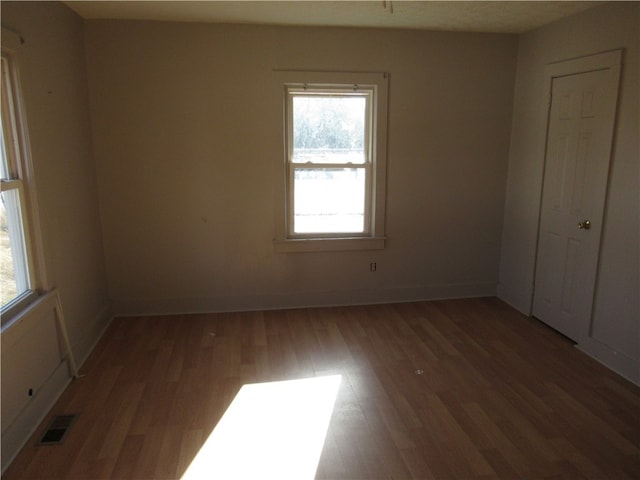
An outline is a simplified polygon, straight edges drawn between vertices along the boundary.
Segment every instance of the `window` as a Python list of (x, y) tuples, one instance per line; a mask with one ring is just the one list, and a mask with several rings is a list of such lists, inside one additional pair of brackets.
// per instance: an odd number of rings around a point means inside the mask
[(34, 266), (30, 244), (26, 171), (26, 147), (24, 131), (20, 116), (21, 110), (17, 77), (11, 55), (4, 48), (7, 35), (3, 28), (2, 36), (3, 46), (1, 61), (1, 152), (2, 156), (0, 164), (1, 184), (0, 229), (0, 293), (2, 322), (3, 326), (17, 312), (36, 297)]
[(283, 213), (278, 222), (276, 246), (280, 251), (371, 249), (384, 248), (384, 195), (386, 160), (387, 74), (378, 74), (310, 72), (277, 72), (278, 86), (283, 92), (284, 111), (283, 134), (284, 166), (280, 170), (283, 176), (283, 190), (278, 197), (278, 211)]

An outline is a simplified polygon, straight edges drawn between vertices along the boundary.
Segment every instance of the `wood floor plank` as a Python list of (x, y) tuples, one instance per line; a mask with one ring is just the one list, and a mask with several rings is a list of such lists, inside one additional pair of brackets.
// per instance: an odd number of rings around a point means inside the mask
[[(243, 385), (340, 374), (341, 380), (316, 473), (317, 479), (563, 479), (640, 479), (640, 389), (575, 349), (570, 341), (535, 320), (522, 315), (493, 297), (384, 305), (121, 318), (116, 318), (81, 369), (82, 378), (72, 382), (2, 479), (48, 478), (176, 479), (182, 476)], [(79, 417), (62, 445), (42, 447), (35, 445), (53, 414), (78, 413)]]
[(132, 478), (132, 471), (135, 464), (141, 453), (144, 441), (144, 435), (128, 435), (124, 440), (121, 451), (111, 473), (112, 478)]

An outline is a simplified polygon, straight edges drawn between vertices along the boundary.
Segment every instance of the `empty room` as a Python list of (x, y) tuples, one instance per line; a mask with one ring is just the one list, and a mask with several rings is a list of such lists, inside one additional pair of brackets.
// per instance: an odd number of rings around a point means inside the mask
[(2, 208), (0, 212), (1, 380), (1, 458), (3, 479), (535, 479), (638, 479), (640, 473), (640, 2), (191, 1), (1, 1), (2, 42)]

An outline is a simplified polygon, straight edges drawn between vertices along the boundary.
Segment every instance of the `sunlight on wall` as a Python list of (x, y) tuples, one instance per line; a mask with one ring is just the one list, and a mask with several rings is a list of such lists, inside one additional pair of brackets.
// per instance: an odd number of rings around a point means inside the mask
[(341, 380), (341, 375), (276, 382), (244, 385), (239, 392), (183, 476), (181, 480), (206, 478), (243, 479), (314, 479)]

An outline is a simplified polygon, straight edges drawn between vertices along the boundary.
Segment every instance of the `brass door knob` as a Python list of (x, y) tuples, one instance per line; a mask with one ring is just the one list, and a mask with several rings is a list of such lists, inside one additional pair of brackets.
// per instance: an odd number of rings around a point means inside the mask
[(590, 220), (585, 220), (578, 223), (578, 228), (587, 230), (591, 228), (591, 224)]

